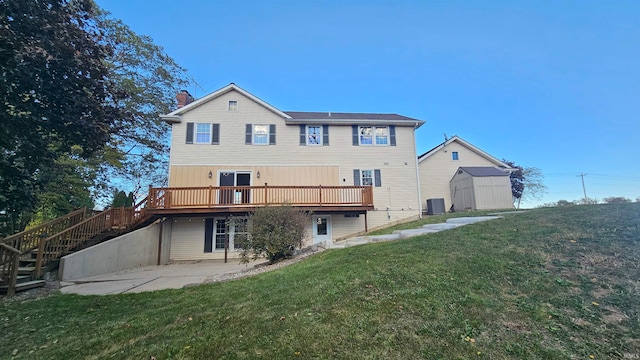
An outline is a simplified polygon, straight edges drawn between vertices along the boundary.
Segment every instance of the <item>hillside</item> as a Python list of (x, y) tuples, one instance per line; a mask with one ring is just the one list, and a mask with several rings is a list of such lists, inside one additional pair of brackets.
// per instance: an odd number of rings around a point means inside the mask
[(0, 357), (56, 359), (93, 358), (184, 359), (253, 358), (446, 359), (590, 359), (640, 357), (640, 203), (539, 209), (505, 218), (405, 240), (327, 251), (290, 266), (243, 280), (151, 293), (87, 297), (57, 294), (36, 300), (6, 300), (0, 303)]

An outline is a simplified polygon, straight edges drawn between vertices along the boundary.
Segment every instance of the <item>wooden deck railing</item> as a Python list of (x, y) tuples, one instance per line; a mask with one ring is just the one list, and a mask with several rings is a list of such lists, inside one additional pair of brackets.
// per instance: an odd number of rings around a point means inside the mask
[(20, 255), (20, 251), (9, 245), (4, 243), (0, 243), (0, 279), (4, 280), (8, 286), (7, 289), (7, 295), (11, 296), (15, 294), (15, 289), (17, 280)]
[(364, 207), (373, 206), (372, 188), (367, 186), (266, 186), (192, 187), (150, 188), (146, 209), (212, 208), (219, 207), (251, 207), (285, 203), (295, 206), (360, 206)]
[(61, 217), (22, 232), (6, 237), (0, 241), (20, 251), (21, 255), (37, 248), (40, 240), (64, 230), (65, 229), (81, 222), (85, 219), (86, 212), (86, 208), (81, 208)]
[(108, 209), (80, 223), (68, 228), (63, 231), (49, 237), (39, 243), (35, 271), (35, 276), (39, 278), (41, 270), (44, 266), (66, 254), (85, 241), (94, 237), (108, 230), (123, 230), (128, 228), (132, 223), (134, 219), (133, 214), (133, 208), (127, 208), (122, 207)]
[(8, 286), (7, 291), (8, 296), (14, 294), (18, 274), (18, 270), (20, 258), (38, 247), (40, 242), (50, 235), (55, 234), (67, 228), (75, 225), (83, 221), (86, 215), (86, 208), (82, 208), (38, 226), (0, 240), (0, 280), (4, 281)]

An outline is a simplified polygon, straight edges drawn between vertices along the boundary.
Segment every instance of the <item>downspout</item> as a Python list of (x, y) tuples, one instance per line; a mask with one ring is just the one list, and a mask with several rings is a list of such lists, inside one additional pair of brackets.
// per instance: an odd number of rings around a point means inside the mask
[(416, 173), (418, 199), (419, 219), (422, 219), (423, 214), (422, 205), (420, 180), (419, 171), (419, 166), (417, 154), (417, 149), (416, 145), (415, 132), (418, 126), (418, 122), (416, 122), (414, 126), (414, 154)]

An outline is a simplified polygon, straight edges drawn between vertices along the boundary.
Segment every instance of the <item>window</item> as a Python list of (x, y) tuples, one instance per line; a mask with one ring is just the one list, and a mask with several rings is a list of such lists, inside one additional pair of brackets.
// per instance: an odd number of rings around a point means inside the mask
[(369, 169), (354, 169), (354, 186), (371, 186), (380, 187), (382, 186), (381, 181), (381, 170), (379, 169), (367, 170)]
[(455, 151), (451, 153), (452, 157), (452, 160), (459, 160), (459, 153)]
[(309, 145), (313, 146), (316, 145), (329, 146), (329, 125), (324, 124), (322, 125), (310, 125), (300, 124), (300, 145), (303, 146)]
[(229, 223), (224, 219), (215, 219), (215, 250), (225, 250), (225, 242), (228, 241), (229, 249), (237, 250), (240, 249), (240, 240), (241, 236), (247, 236), (247, 219), (236, 219)]
[(200, 144), (207, 144), (211, 143), (211, 124), (201, 123), (196, 123), (195, 143)]
[(393, 146), (397, 146), (396, 141), (396, 129), (395, 125), (383, 126), (364, 126), (352, 125), (352, 146), (367, 145)]
[(377, 145), (387, 145), (388, 143), (388, 129), (385, 127), (376, 127), (375, 130), (375, 140)]
[(373, 171), (371, 170), (361, 170), (361, 184), (364, 186), (369, 186), (373, 184)]
[(268, 125), (262, 124), (254, 124), (253, 127), (253, 144), (260, 144), (260, 145), (264, 144), (264, 145), (268, 144)]
[(361, 126), (359, 129), (359, 145), (389, 145), (389, 134), (388, 127)]
[(246, 124), (246, 129), (245, 144), (250, 145), (276, 145), (276, 124)]
[(235, 100), (232, 100), (228, 101), (228, 111), (233, 112), (237, 112), (238, 110), (238, 102)]
[(372, 127), (361, 127), (359, 128), (360, 138), (360, 144), (363, 145), (370, 145), (373, 143), (372, 138)]
[(227, 232), (226, 221), (223, 219), (216, 219), (215, 222), (215, 249), (224, 249), (226, 240)]
[(307, 145), (322, 145), (322, 127), (320, 126), (314, 126), (310, 125), (308, 126), (307, 127), (307, 142), (306, 140)]
[(186, 136), (186, 144), (210, 144), (219, 145), (219, 138), (220, 124), (210, 123), (187, 123)]

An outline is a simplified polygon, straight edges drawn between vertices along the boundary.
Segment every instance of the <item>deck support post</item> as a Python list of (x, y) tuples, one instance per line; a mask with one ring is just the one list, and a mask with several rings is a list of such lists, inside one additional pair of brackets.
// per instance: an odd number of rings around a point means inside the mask
[(365, 229), (365, 233), (369, 232), (368, 231), (368, 225), (367, 216), (367, 212), (365, 211), (364, 215)]
[[(224, 257), (224, 263), (227, 263), (228, 259), (229, 239), (229, 235), (227, 229), (225, 229), (225, 238)], [(225, 219), (225, 227), (228, 227), (229, 219), (227, 216)]]

